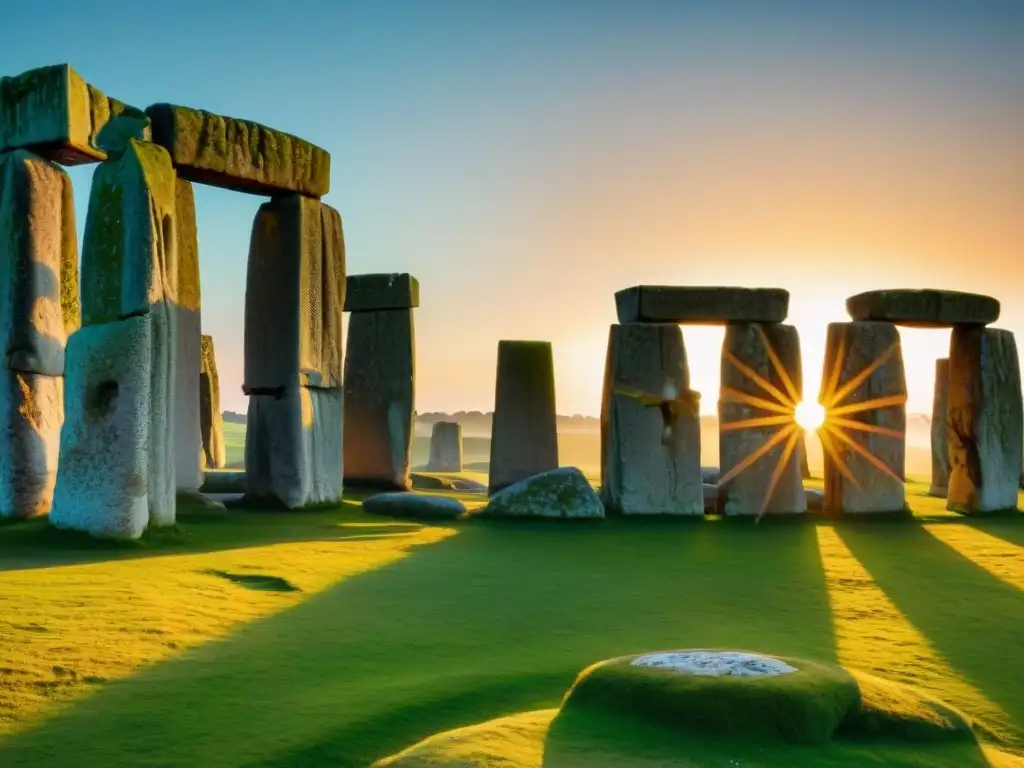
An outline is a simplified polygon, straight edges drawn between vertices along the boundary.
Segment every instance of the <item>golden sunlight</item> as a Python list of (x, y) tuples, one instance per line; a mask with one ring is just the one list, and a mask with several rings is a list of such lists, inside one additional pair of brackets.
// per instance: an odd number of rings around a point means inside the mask
[(806, 431), (811, 432), (816, 430), (824, 424), (826, 414), (825, 409), (821, 404), (811, 401), (804, 401), (797, 404), (795, 408), (795, 418), (798, 424)]

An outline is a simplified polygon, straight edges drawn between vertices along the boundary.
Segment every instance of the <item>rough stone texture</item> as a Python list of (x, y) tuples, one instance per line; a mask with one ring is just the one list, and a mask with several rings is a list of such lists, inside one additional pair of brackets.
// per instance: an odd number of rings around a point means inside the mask
[(631, 661), (631, 666), (636, 666), (667, 670), (677, 674), (686, 674), (698, 676), (769, 677), (798, 672), (796, 668), (778, 659), (761, 655), (738, 652), (697, 650), (689, 651), (658, 652), (637, 657)]
[(258, 505), (276, 502), (291, 509), (314, 505), (340, 502), (342, 494), (342, 392), (338, 389), (295, 387), (284, 390), (280, 397), (273, 395), (252, 395), (249, 399), (245, 448), (246, 499)]
[(703, 506), (703, 514), (717, 514), (718, 504), (718, 488), (717, 484), (704, 483), (702, 486)]
[(24, 150), (0, 154), (0, 344), (6, 369), (57, 376), (64, 373), (64, 351), (67, 335), (77, 329), (80, 319), (78, 288), (78, 257), (73, 195), (70, 179), (59, 167)]
[(776, 323), (785, 320), (788, 313), (789, 293), (784, 289), (695, 286), (656, 286), (640, 285), (620, 291), (615, 294), (619, 322), (623, 324), (641, 322), (685, 324), (724, 324), (734, 322)]
[(703, 484), (717, 485), (720, 477), (720, 469), (717, 467), (701, 467), (701, 475)]
[(175, 458), (177, 491), (196, 491), (201, 487), (204, 462), (203, 441), (201, 427), (202, 353), (201, 312), (198, 242), (193, 188), (190, 182), (177, 179), (175, 211), (177, 229), (177, 304), (175, 314), (177, 322), (177, 336), (175, 370)]
[(119, 321), (88, 326), (71, 335), (67, 344), (66, 416), (60, 435), (59, 466), (49, 522), (58, 527), (84, 531), (99, 537), (138, 538), (149, 524), (148, 489), (151, 367), (152, 315), (146, 314)]
[(253, 225), (248, 265), (245, 312), (245, 390), (250, 393), (264, 393), (297, 384), (331, 388), (341, 386), (343, 356), (341, 332), (346, 288), (344, 247), (340, 216), (334, 209), (301, 195), (289, 195), (269, 201), (260, 207)]
[(249, 121), (226, 117), (195, 109), (167, 104), (155, 104), (145, 110), (153, 122), (153, 140), (169, 151), (180, 176), (185, 179), (237, 191), (265, 195), (293, 192), (316, 198), (326, 195), (330, 188), (330, 154), (323, 149), (289, 134)]
[[(795, 514), (807, 512), (802, 480), (803, 435), (793, 418), (786, 423), (730, 429), (729, 426), (784, 414), (740, 401), (730, 393), (739, 393), (784, 407), (791, 407), (802, 401), (802, 373), (799, 336), (796, 327), (781, 324), (763, 325), (739, 322), (726, 328), (721, 365), (722, 394), (719, 403), (720, 440), (719, 444), (720, 468), (725, 481), (719, 480), (718, 502), (720, 514), (727, 515)], [(727, 356), (732, 356), (773, 390), (768, 392), (755, 377), (737, 367)], [(725, 477), (754, 455), (759, 457), (735, 476)], [(790, 436), (779, 440), (778, 435), (791, 428)], [(765, 446), (774, 440), (774, 446), (765, 452)], [(787, 446), (793, 446), (787, 457)]]
[(246, 487), (246, 474), (244, 470), (225, 470), (221, 471), (210, 471), (204, 472), (204, 480), (200, 491), (207, 494), (244, 494)]
[(393, 517), (406, 517), (418, 519), (457, 519), (466, 513), (466, 506), (460, 501), (449, 497), (424, 495), (408, 492), (388, 492), (367, 498), (361, 505), (365, 513)]
[[(826, 439), (857, 483), (844, 476), (834, 457), (825, 449), (825, 510), (830, 513), (886, 513), (906, 511), (904, 481), (905, 472), (906, 384), (899, 334), (894, 324), (879, 322), (829, 323), (820, 401), (826, 408), (830, 417), (821, 435), (832, 435)], [(833, 402), (845, 387), (888, 353), (886, 360), (837, 402)], [(838, 425), (837, 418), (858, 422), (868, 429), (879, 428), (899, 433), (900, 437)], [(855, 443), (889, 470), (884, 471), (847, 444), (838, 434)], [(880, 405), (856, 412), (842, 412), (843, 407), (877, 401)]]
[(460, 424), (456, 422), (436, 422), (432, 428), (429, 456), (427, 467), (428, 471), (445, 472), (461, 472), (463, 463), (462, 436), (462, 429)]
[(558, 451), (552, 345), (545, 341), (505, 341), (498, 343), (495, 407), (492, 425), (489, 472), (489, 495), (525, 478), (556, 468), (558, 464)]
[(151, 347), (150, 435), (149, 512), (153, 525), (173, 525), (175, 518), (175, 368), (177, 348), (177, 266), (176, 177), (167, 152), (156, 145), (127, 138), (122, 151), (114, 152), (94, 172), (82, 254), (82, 318), (85, 325), (105, 323), (144, 313), (150, 315)]
[(49, 160), (69, 166), (105, 160), (105, 153), (97, 146), (96, 137), (111, 117), (119, 114), (127, 107), (122, 102), (106, 97), (101, 91), (86, 83), (67, 63), (29, 70), (19, 75), (0, 79), (0, 151), (18, 148), (26, 148)]
[(1013, 334), (1007, 330), (957, 327), (952, 332), (949, 365), (949, 435), (948, 448), (950, 467), (947, 501), (947, 509), (965, 513), (982, 513), (1016, 508), (1024, 437), (1024, 421), (1018, 353)]
[(415, 378), (414, 331), (412, 309), (354, 313), (350, 318), (344, 376), (345, 408), (344, 456), (345, 454), (345, 484), (386, 489), (408, 490), (414, 417)]
[(32, 373), (0, 369), (3, 384), (0, 407), (0, 435), (4, 448), (0, 453), (0, 518), (21, 518), (44, 514), (50, 511), (56, 477), (61, 424), (63, 420), (63, 378)]
[(584, 519), (583, 518), (604, 518), (604, 508), (598, 495), (579, 469), (572, 467), (561, 467), (528, 477), (506, 487), (491, 496), (487, 505), (480, 513), (483, 517), (519, 518), (523, 517)]
[(611, 325), (606, 358), (601, 421), (602, 468), (602, 499), (610, 514), (656, 514), (699, 515), (704, 513), (700, 459), (700, 435), (699, 412), (684, 408), (669, 410), (646, 404), (628, 394), (634, 390), (658, 396), (680, 394), (689, 390), (689, 374), (683, 337), (678, 326), (669, 324)]
[(958, 324), (971, 324), (986, 325), (997, 320), (1000, 313), (1000, 302), (989, 296), (954, 291), (898, 289), (872, 291), (849, 297), (846, 303), (848, 313), (854, 321), (881, 321), (909, 327), (932, 328), (951, 327)]
[(419, 284), (416, 278), (407, 273), (385, 273), (381, 274), (366, 274), (349, 276), (345, 300), (345, 311), (350, 312), (390, 309), (411, 309), (419, 306)]
[(226, 467), (226, 445), (223, 432), (223, 420), (220, 406), (219, 383), (213, 339), (208, 335), (202, 335), (201, 340), (201, 366), (199, 378), (199, 401), (201, 442), (204, 468), (218, 469)]
[(930, 495), (938, 497), (946, 497), (950, 470), (948, 444), (948, 410), (949, 358), (936, 359), (934, 394), (930, 436), (932, 463)]

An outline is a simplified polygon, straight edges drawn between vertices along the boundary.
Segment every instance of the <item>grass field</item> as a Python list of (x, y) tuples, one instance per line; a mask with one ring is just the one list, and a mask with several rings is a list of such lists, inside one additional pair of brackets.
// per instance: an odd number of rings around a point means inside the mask
[(1020, 657), (1024, 642), (1024, 515), (971, 521), (948, 515), (915, 488), (915, 522), (751, 524), (747, 521), (608, 522), (586, 525), (468, 521), (430, 526), (366, 517), (355, 500), (334, 511), (282, 514), (237, 511), (218, 518), (183, 513), (179, 532), (131, 546), (94, 543), (56, 534), (38, 520), (0, 528), (0, 766), (364, 766), (434, 733), (520, 712), (555, 707), (579, 670), (602, 658), (666, 647), (736, 647), (842, 663), (920, 686), (980, 719), (994, 739), (1011, 748), (1024, 748), (1024, 690)]

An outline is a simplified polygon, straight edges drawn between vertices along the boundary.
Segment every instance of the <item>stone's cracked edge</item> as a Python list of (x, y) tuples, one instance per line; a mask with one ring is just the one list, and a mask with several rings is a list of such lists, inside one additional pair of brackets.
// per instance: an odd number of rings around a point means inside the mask
[(673, 672), (701, 676), (767, 677), (793, 673), (799, 670), (778, 659), (757, 654), (721, 651), (674, 651), (644, 654), (632, 660), (631, 666), (654, 668), (668, 670)]

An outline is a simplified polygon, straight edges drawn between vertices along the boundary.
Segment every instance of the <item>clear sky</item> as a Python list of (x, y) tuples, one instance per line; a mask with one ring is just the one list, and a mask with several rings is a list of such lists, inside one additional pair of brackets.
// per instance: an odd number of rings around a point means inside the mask
[[(999, 326), (1024, 334), (1024, 6), (1019, 0), (722, 1), (519, 2), (431, 0), (131, 3), (113, 0), (96, 7), (52, 0), (4, 7), (0, 29), (0, 75), (66, 60), (102, 91), (140, 107), (162, 100), (258, 121), (314, 141), (332, 154), (332, 190), (326, 200), (343, 213), (349, 272), (409, 271), (421, 281), (421, 307), (416, 314), (417, 410), (493, 409), (496, 343), (505, 338), (546, 339), (554, 343), (559, 413), (598, 414), (608, 325), (615, 321), (613, 293), (636, 283), (780, 286), (792, 291), (789, 320), (801, 330), (808, 396), (816, 395), (827, 322), (845, 319), (844, 297), (874, 287), (939, 287), (991, 293), (1004, 303)], [(197, 186), (204, 330), (216, 338), (224, 408), (245, 409), (241, 386), (244, 283), (250, 227), (261, 198)], [(948, 332), (920, 331), (903, 334), (911, 410), (930, 412), (934, 359), (947, 353)], [(717, 398), (721, 329), (685, 329), (693, 384), (711, 411)], [(79, 232), (83, 231), (92, 167), (74, 169)]]

